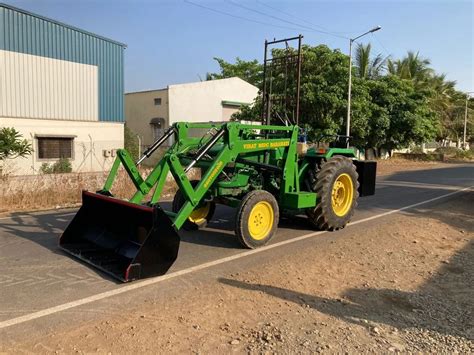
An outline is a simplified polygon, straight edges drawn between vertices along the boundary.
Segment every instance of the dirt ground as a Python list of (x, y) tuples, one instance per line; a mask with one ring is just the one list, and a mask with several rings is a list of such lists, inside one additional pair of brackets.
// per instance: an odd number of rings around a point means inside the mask
[(117, 353), (356, 353), (364, 352), (379, 353), (395, 352), (474, 353), (474, 217), (472, 211), (474, 204), (474, 192), (469, 192), (433, 206), (407, 211), (364, 226), (364, 233), (350, 233), (347, 238), (332, 238), (324, 248), (304, 248), (298, 254), (292, 253), (281, 259), (236, 273), (225, 275), (164, 302), (157, 300), (138, 305), (127, 314), (85, 324), (74, 329), (64, 330), (41, 339), (31, 339), (10, 349), (0, 348), (0, 352)]

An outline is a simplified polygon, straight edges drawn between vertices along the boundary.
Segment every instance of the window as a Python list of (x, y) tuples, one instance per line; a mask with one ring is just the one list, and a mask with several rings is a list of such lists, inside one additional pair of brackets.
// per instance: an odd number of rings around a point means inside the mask
[(162, 101), (162, 99), (160, 98), (155, 98), (154, 101), (154, 105), (157, 106), (161, 105)]
[[(155, 141), (163, 136), (165, 132), (165, 128), (166, 122), (164, 118), (153, 118), (150, 120), (151, 130), (152, 128), (153, 137)], [(171, 136), (164, 144), (164, 146), (169, 146), (173, 144), (173, 136)]]
[(61, 137), (38, 137), (38, 159), (57, 159), (64, 158), (73, 159), (73, 138)]
[(163, 136), (165, 129), (165, 122), (164, 118), (152, 118), (150, 122), (150, 123), (152, 130), (154, 139), (156, 140), (162, 136)]

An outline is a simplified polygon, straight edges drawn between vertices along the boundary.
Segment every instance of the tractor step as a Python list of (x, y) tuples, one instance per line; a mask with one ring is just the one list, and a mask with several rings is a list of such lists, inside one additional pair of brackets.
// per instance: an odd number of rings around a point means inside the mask
[(315, 206), (316, 202), (317, 194), (310, 192), (297, 192), (299, 193), (293, 192), (295, 193), (287, 193), (283, 194), (282, 203), (282, 207), (290, 209), (298, 209), (311, 208)]
[(61, 249), (81, 260), (124, 282), (145, 277), (161, 275), (167, 272), (177, 257), (180, 239), (170, 219), (158, 205), (151, 207), (143, 206), (99, 194), (84, 191), (82, 195), (83, 204), (77, 214), (61, 236), (59, 244)]

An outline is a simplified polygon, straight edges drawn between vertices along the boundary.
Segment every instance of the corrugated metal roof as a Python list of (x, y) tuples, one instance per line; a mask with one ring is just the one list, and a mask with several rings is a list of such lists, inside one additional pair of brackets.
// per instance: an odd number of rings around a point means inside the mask
[(127, 46), (126, 44), (119, 42), (97, 34), (75, 27), (47, 17), (22, 9), (0, 2), (0, 7), (6, 8), (11, 10), (31, 16), (40, 19), (53, 23), (60, 26), (68, 28), (72, 30), (76, 31), (107, 41), (126, 48)]
[(0, 4), (0, 50), (9, 51), (98, 66), (99, 70), (99, 111), (98, 116), (100, 121), (124, 121), (123, 106), (124, 80), (123, 68), (124, 64), (123, 53), (125, 46), (121, 43), (43, 17), (5, 4)]

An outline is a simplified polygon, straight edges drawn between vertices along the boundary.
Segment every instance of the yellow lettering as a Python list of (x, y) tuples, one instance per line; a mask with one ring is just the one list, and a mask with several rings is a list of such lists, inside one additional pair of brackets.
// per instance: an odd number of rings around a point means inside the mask
[(272, 142), (270, 145), (272, 148), (285, 147), (289, 146), (289, 141), (281, 141), (279, 142)]
[(214, 178), (215, 178), (223, 164), (223, 162), (221, 161), (219, 161), (216, 166), (213, 170), (209, 176), (206, 180), (204, 184), (205, 187), (207, 188), (211, 183)]
[(289, 146), (289, 139), (285, 141), (274, 142), (268, 143), (270, 142), (252, 143), (247, 143), (243, 144), (243, 148), (247, 150), (249, 150), (259, 148), (272, 148), (285, 147)]

